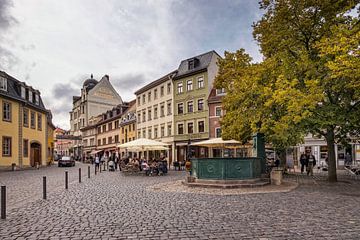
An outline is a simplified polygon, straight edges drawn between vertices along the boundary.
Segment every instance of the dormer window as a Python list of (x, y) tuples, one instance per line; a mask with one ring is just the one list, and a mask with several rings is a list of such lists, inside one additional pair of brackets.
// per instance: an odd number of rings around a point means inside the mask
[(21, 98), (26, 99), (26, 90), (24, 86), (21, 86)]
[(194, 59), (192, 59), (188, 61), (188, 69), (190, 70), (194, 69), (194, 62), (195, 64)]
[(7, 79), (3, 77), (0, 77), (0, 90), (7, 91)]
[(225, 93), (225, 88), (220, 88), (222, 89), (216, 89), (216, 95), (224, 95)]
[(39, 105), (39, 95), (37, 94), (35, 94), (35, 104), (38, 105)]
[(33, 92), (29, 90), (29, 94), (28, 98), (29, 96), (28, 100), (31, 102), (33, 102)]

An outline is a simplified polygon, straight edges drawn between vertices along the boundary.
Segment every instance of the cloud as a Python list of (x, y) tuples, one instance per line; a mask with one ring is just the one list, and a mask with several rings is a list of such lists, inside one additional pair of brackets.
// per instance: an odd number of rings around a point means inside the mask
[(144, 76), (146, 75), (142, 74), (125, 74), (127, 75), (117, 76), (110, 76), (110, 80), (113, 85), (119, 92), (120, 93), (131, 92), (132, 96), (136, 89), (146, 84), (145, 83), (150, 79)]
[(13, 7), (13, 2), (10, 0), (0, 0), (0, 68), (4, 70), (5, 69), (11, 69), (18, 63), (19, 59), (19, 58), (15, 56), (15, 54), (11, 51), (9, 49), (6, 45), (7, 41), (6, 34), (9, 29), (13, 26), (19, 22), (10, 14), (10, 8)]

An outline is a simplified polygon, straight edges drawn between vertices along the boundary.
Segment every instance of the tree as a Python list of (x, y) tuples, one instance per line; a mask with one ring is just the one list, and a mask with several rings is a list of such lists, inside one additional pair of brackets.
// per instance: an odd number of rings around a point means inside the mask
[(264, 58), (263, 62), (256, 64), (251, 64), (251, 58), (242, 50), (232, 53), (225, 53), (225, 58), (220, 63), (219, 77), (215, 80), (217, 87), (225, 87), (228, 93), (224, 100), (224, 107), (227, 112), (223, 120), (224, 132), (224, 137), (233, 137), (244, 140), (251, 130), (263, 132), (267, 140), (282, 149), (299, 142), (303, 134), (308, 132), (323, 136), (328, 144), (329, 174), (329, 181), (337, 181), (334, 144), (346, 140), (350, 134), (358, 134), (360, 121), (359, 54), (359, 16), (352, 17), (345, 14), (360, 1), (275, 0), (264, 0), (259, 4), (265, 12), (261, 20), (254, 24), (254, 36), (261, 48)]

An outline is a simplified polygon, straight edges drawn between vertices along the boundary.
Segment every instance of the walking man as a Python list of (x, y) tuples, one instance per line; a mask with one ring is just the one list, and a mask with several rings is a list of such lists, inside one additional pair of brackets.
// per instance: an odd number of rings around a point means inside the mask
[(315, 156), (310, 153), (309, 152), (307, 159), (307, 175), (313, 176), (313, 168), (316, 164), (316, 161)]
[(303, 152), (302, 151), (300, 158), (301, 169), (301, 173), (304, 173), (304, 169), (306, 165), (307, 159), (307, 157), (305, 153)]

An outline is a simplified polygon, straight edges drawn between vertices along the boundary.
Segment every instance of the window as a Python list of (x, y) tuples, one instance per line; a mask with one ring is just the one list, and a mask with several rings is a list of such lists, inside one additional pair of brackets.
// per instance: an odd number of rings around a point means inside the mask
[(188, 101), (187, 108), (188, 108), (187, 111), (188, 113), (192, 113), (193, 111), (193, 103), (191, 100), (189, 103)]
[(193, 123), (189, 123), (187, 124), (188, 126), (188, 134), (192, 134), (193, 132)]
[[(75, 123), (74, 125), (74, 129), (76, 132), (77, 128), (77, 123)], [(35, 128), (34, 126), (33, 128)]]
[(147, 112), (143, 111), (142, 120), (142, 122), (145, 122), (146, 120), (146, 113)]
[(98, 146), (102, 145), (101, 144), (101, 140), (99, 138), (98, 140)]
[(7, 121), (10, 122), (11, 120), (11, 103), (4, 101), (3, 102), (3, 121)]
[(154, 108), (154, 119), (157, 119), (158, 117), (158, 110), (157, 106), (155, 107)]
[(108, 144), (111, 144), (112, 142), (112, 137), (108, 137)]
[(204, 110), (204, 103), (203, 99), (199, 99), (198, 102), (198, 111), (200, 111)]
[(164, 137), (165, 135), (165, 127), (163, 126), (161, 126), (161, 137)]
[(28, 149), (29, 142), (28, 139), (24, 139), (23, 142), (23, 157), (28, 157), (28, 151), (29, 147)]
[(168, 102), (167, 105), (167, 115), (171, 115), (172, 113), (172, 111), (171, 102)]
[(177, 92), (178, 94), (183, 93), (183, 83), (181, 82), (179, 82), (177, 86)]
[(112, 129), (112, 123), (111, 121), (108, 125), (108, 130), (111, 131)]
[(101, 126), (97, 127), (97, 130), (98, 134), (101, 133), (101, 127), (99, 127)]
[(188, 80), (187, 83), (187, 91), (189, 91), (193, 90), (193, 84), (192, 80)]
[(157, 89), (158, 88), (154, 89), (154, 99), (157, 99)]
[(167, 128), (167, 132), (168, 136), (171, 136), (172, 132), (172, 125), (170, 124), (168, 124)]
[(154, 129), (154, 138), (158, 138), (158, 129), (156, 126)]
[(168, 83), (167, 86), (167, 94), (170, 94), (171, 92), (171, 83)]
[(178, 124), (178, 134), (183, 134), (183, 124)]
[(188, 62), (188, 70), (190, 70), (194, 69), (195, 65), (195, 63), (194, 59), (190, 59)]
[(28, 95), (29, 99), (27, 99), (31, 102), (33, 102), (33, 92), (29, 90), (29, 97)]
[(24, 111), (23, 114), (23, 125), (26, 127), (28, 127), (29, 121), (29, 116), (28, 118), (29, 112), (30, 111), (26, 108), (24, 108), (23, 111)]
[(139, 107), (140, 105), (140, 96), (138, 96), (137, 101)]
[(165, 116), (165, 108), (164, 104), (165, 103), (161, 104), (160, 109), (160, 116), (163, 117)]
[(0, 77), (0, 90), (7, 91), (7, 79), (3, 77)]
[(21, 96), (24, 100), (26, 97), (26, 90), (24, 86), (21, 86)]
[(102, 125), (102, 132), (106, 132), (106, 125)]
[(221, 107), (215, 107), (215, 114), (216, 116), (221, 117), (222, 113), (221, 115), (221, 109), (222, 111)]
[(145, 94), (143, 94), (142, 101), (143, 104), (145, 104)]
[(12, 149), (11, 137), (9, 137), (3, 136), (2, 141), (3, 139), (2, 144), (3, 142), (2, 149), (2, 154), (3, 156), (7, 156), (10, 157), (11, 155), (11, 147)]
[(183, 103), (179, 103), (178, 106), (178, 114), (183, 114)]
[(148, 138), (151, 139), (152, 137), (152, 130), (150, 129), (148, 129)]
[(119, 141), (119, 135), (115, 135), (115, 143), (118, 143)]
[(146, 138), (146, 131), (147, 130), (143, 129), (142, 137), (145, 138)]
[(152, 101), (151, 100), (151, 92), (148, 92), (148, 102)]
[(138, 134), (138, 138), (141, 138), (141, 131), (139, 129)]
[(216, 128), (215, 130), (215, 134), (216, 138), (220, 138), (221, 136), (221, 128)]
[(37, 121), (38, 127), (37, 125), (38, 130), (42, 130), (42, 116), (39, 112), (37, 115)]
[(216, 94), (219, 95), (224, 95), (225, 93), (225, 88), (220, 88), (222, 89), (216, 89)]
[(102, 144), (105, 145), (106, 145), (106, 138), (103, 138), (102, 140)]
[(141, 124), (141, 113), (139, 111), (137, 119), (139, 124), (140, 122)]
[(203, 77), (199, 77), (198, 80), (198, 87), (199, 89), (204, 87), (204, 81)]
[(95, 139), (93, 138), (91, 138), (90, 141), (90, 146), (94, 146)]
[(118, 129), (119, 127), (119, 121), (115, 121), (115, 129)]
[[(31, 111), (31, 115), (30, 122), (31, 128), (35, 129), (35, 112)], [(75, 131), (76, 129), (76, 125), (78, 124), (75, 124)]]
[(148, 109), (148, 120), (149, 122), (152, 118), (151, 117), (151, 109)]
[(198, 124), (198, 131), (199, 133), (203, 133), (204, 131), (204, 121), (199, 121)]
[(38, 105), (39, 105), (39, 95), (37, 94), (35, 94), (35, 104)]
[(121, 128), (121, 133), (124, 134), (124, 127)]
[(160, 95), (163, 96), (164, 96), (164, 86), (161, 86), (160, 89)]

